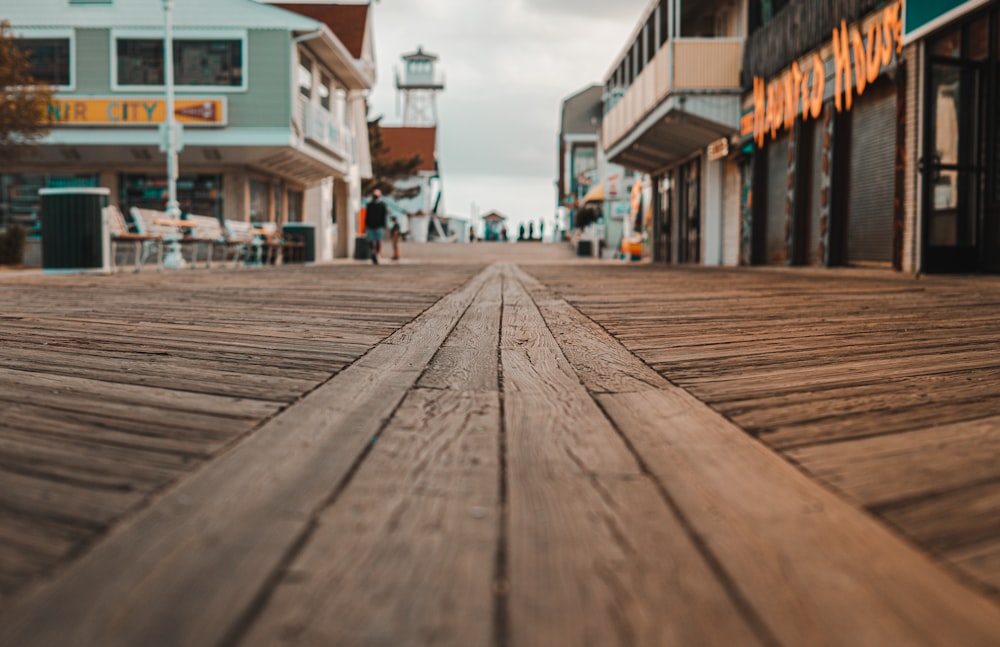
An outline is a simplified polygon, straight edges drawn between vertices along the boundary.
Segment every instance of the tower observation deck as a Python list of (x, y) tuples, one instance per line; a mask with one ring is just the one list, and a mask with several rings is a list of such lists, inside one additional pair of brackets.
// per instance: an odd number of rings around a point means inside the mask
[(403, 126), (420, 127), (433, 127), (437, 125), (436, 95), (445, 89), (443, 74), (437, 69), (438, 56), (424, 51), (419, 46), (416, 51), (402, 56), (402, 64), (396, 71), (396, 86), (399, 98), (403, 99)]

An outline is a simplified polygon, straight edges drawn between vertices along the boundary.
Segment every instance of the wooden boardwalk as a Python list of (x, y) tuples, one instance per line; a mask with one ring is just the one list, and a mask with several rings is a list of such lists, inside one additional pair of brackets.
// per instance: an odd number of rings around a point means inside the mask
[(561, 245), (406, 246), (404, 264), (362, 264), (87, 277), (0, 278), (0, 645), (437, 645), (514, 647), (524, 645), (1000, 645), (1000, 296), (1000, 281), (990, 278), (916, 280), (880, 272), (675, 269), (574, 259)]

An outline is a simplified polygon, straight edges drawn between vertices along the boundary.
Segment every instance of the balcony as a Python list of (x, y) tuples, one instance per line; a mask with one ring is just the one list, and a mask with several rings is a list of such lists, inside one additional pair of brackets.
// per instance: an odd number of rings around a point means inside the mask
[(306, 141), (323, 149), (326, 153), (331, 154), (343, 160), (348, 158), (349, 140), (343, 126), (334, 115), (322, 107), (310, 102), (303, 97), (299, 97), (296, 114), (296, 120), (300, 125)]
[[(620, 156), (625, 145), (634, 145), (633, 154), (645, 149), (650, 155), (648, 161), (640, 159), (638, 154), (623, 160), (627, 165), (646, 170), (663, 167), (677, 157), (685, 155), (738, 128), (741, 65), (744, 38), (678, 38), (665, 43), (624, 94), (603, 117), (601, 132), (602, 145), (612, 158)], [(672, 123), (684, 124), (682, 128), (674, 126), (664, 141), (638, 142), (654, 131)], [(651, 148), (657, 149), (660, 155), (652, 154)]]

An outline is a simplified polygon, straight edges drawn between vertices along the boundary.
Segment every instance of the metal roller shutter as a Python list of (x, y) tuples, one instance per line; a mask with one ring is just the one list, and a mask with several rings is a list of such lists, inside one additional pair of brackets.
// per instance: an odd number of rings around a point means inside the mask
[(892, 83), (884, 82), (870, 88), (858, 101), (852, 115), (849, 193), (847, 223), (847, 241), (846, 258), (848, 263), (869, 262), (892, 263), (895, 147), (896, 148), (896, 89)]
[(786, 214), (788, 189), (788, 166), (789, 140), (787, 135), (781, 135), (768, 144), (767, 153), (768, 164), (767, 173), (767, 192), (766, 203), (767, 213), (766, 258), (767, 264), (781, 264), (787, 261), (786, 227), (787, 218)]

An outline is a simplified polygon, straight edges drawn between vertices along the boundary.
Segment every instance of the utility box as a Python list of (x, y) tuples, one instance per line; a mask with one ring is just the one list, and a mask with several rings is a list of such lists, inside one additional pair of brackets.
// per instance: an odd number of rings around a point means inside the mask
[(46, 270), (94, 270), (110, 272), (110, 243), (103, 217), (103, 208), (107, 206), (110, 192), (108, 188), (90, 187), (46, 188), (38, 190), (41, 201), (42, 267)]

